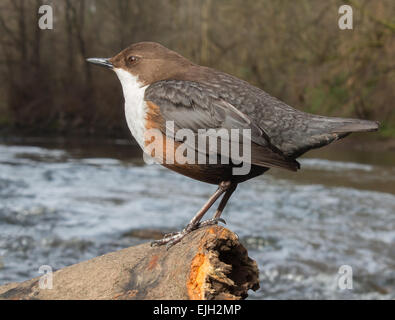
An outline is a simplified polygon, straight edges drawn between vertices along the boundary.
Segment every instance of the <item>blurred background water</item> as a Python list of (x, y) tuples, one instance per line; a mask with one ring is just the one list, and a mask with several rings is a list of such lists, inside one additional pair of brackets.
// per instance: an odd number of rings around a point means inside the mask
[[(249, 297), (253, 299), (395, 299), (395, 152), (365, 153), (331, 147), (322, 150), (311, 152), (301, 162), (303, 170), (295, 174), (275, 169), (262, 176), (240, 185), (223, 215), (229, 228), (237, 233), (259, 266), (261, 288)], [(215, 186), (194, 181), (156, 165), (145, 165), (142, 160), (141, 151), (130, 142), (121, 140), (86, 143), (79, 141), (60, 141), (33, 140), (27, 142), (0, 143), (0, 285), (13, 281), (22, 281), (39, 275), (38, 270), (41, 265), (49, 265), (56, 269), (112, 251), (147, 241), (157, 231), (180, 230), (214, 191)], [(341, 290), (338, 286), (338, 270), (341, 265), (350, 265), (353, 270), (353, 290)]]

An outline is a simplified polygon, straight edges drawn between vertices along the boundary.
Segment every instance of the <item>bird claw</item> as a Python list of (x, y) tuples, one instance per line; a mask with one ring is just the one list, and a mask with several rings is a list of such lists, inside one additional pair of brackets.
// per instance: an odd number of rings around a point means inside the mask
[(180, 233), (181, 232), (172, 232), (164, 234), (163, 238), (168, 238), (176, 235)]
[(167, 250), (171, 248), (174, 245), (179, 242), (188, 234), (195, 230), (206, 226), (215, 225), (219, 222), (226, 224), (225, 220), (221, 218), (215, 218), (207, 220), (194, 225), (189, 225), (181, 231), (179, 232), (174, 232), (166, 234), (165, 234), (163, 239), (157, 240), (151, 242), (151, 247), (153, 247), (165, 245)]
[(226, 224), (226, 221), (224, 219), (220, 218), (211, 218), (213, 219), (209, 219), (199, 223), (197, 226), (197, 228), (200, 228), (206, 226), (215, 225), (219, 223), (217, 222), (223, 222), (221, 223)]
[(185, 229), (181, 230), (183, 231), (177, 232), (169, 233), (164, 236), (164, 238), (157, 240), (151, 242), (151, 247), (166, 245), (166, 250), (170, 249), (171, 247), (182, 240), (186, 235), (192, 231), (188, 231)]

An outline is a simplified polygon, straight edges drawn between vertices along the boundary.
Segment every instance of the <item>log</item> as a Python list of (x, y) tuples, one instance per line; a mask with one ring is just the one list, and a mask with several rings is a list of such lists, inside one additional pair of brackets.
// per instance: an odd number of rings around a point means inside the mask
[(255, 290), (259, 288), (258, 268), (256, 262), (248, 257), (247, 251), (241, 244), (236, 234), (221, 226), (211, 226), (194, 231), (167, 251), (165, 247), (151, 247), (149, 243), (142, 244), (110, 253), (53, 272), (52, 289), (40, 289), (39, 283), (40, 277), (19, 283), (12, 283), (0, 286), (0, 299), (55, 299), (59, 300), (72, 299), (120, 299), (124, 300), (137, 299), (180, 299), (207, 300), (224, 299), (235, 300), (247, 298), (249, 289)]

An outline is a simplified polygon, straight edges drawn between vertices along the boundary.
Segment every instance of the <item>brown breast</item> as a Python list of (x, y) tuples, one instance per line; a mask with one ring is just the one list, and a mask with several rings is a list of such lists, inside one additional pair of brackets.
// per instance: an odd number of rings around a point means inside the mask
[(176, 141), (162, 133), (164, 126), (164, 122), (161, 116), (159, 107), (151, 102), (147, 102), (146, 122), (145, 123), (146, 133), (150, 132), (155, 134), (146, 135), (144, 142), (146, 147), (146, 152), (158, 162), (167, 168), (181, 174), (200, 181), (212, 184), (218, 184), (223, 181), (233, 181), (239, 183), (260, 175), (269, 169), (268, 168), (252, 165), (250, 172), (246, 175), (232, 175), (233, 164), (221, 164), (219, 160), (216, 164), (208, 164), (208, 156), (204, 164), (198, 163), (197, 152), (194, 153), (194, 159), (193, 163), (188, 163), (180, 162), (179, 152), (184, 149), (181, 142)]

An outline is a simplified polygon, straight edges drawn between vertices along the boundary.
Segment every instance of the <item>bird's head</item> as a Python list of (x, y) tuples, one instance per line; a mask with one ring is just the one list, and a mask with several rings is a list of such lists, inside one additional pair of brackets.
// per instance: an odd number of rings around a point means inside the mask
[(133, 80), (138, 82), (142, 87), (158, 81), (168, 79), (185, 67), (192, 65), (192, 63), (177, 53), (157, 43), (151, 42), (142, 42), (131, 45), (111, 58), (91, 58), (87, 59), (88, 62), (114, 70), (124, 87), (124, 82)]

